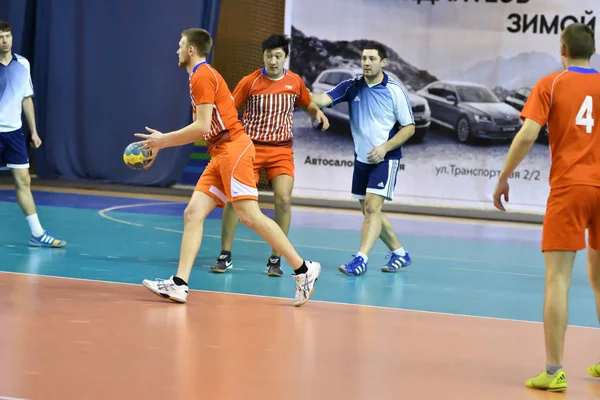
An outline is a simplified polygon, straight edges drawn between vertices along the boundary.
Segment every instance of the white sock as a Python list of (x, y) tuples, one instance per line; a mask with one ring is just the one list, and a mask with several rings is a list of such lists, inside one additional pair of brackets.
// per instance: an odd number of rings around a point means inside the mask
[(29, 225), (33, 235), (37, 237), (41, 236), (44, 232), (43, 228), (42, 227), (37, 214), (33, 214), (28, 216), (27, 215), (26, 219)]
[(357, 255), (358, 256), (363, 258), (365, 263), (368, 261), (368, 256), (365, 254), (361, 252), (358, 252)]
[(406, 252), (403, 247), (400, 247), (400, 248), (393, 251), (393, 253), (399, 256), (405, 256), (406, 254)]

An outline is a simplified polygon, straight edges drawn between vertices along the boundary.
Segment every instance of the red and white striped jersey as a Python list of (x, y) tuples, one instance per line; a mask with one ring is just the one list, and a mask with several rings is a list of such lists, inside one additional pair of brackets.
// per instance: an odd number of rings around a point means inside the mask
[(189, 80), (190, 82), (190, 95), (194, 113), (196, 112), (195, 107), (201, 104), (213, 104), (213, 111), (211, 125), (209, 133), (205, 135), (205, 139), (210, 145), (211, 139), (215, 139), (224, 132), (228, 131), (232, 140), (245, 132), (239, 119), (238, 115), (231, 92), (222, 76), (206, 62), (202, 62), (195, 66)]
[(276, 80), (269, 78), (264, 68), (256, 71), (242, 78), (234, 90), (233, 94), (236, 108), (239, 108), (242, 104), (246, 104), (243, 120), (244, 129), (251, 139), (257, 142), (287, 142), (293, 140), (292, 128), (294, 107), (296, 104), (302, 107), (308, 106), (311, 102), (311, 95), (299, 74), (284, 69), (284, 75)]

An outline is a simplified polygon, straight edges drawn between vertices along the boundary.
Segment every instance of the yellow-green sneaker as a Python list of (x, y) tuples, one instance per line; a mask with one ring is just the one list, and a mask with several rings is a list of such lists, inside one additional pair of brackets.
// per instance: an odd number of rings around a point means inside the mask
[(559, 392), (567, 390), (567, 382), (565, 373), (563, 369), (559, 369), (556, 373), (552, 375), (548, 375), (545, 371), (541, 373), (535, 377), (528, 379), (525, 384), (526, 387), (531, 388), (555, 392)]
[(596, 364), (588, 367), (587, 371), (589, 375), (596, 378), (600, 378), (600, 362)]

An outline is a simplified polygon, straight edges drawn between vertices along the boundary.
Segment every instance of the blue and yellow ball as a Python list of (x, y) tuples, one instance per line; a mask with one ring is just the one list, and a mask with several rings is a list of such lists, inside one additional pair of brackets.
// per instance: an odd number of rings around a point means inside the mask
[(136, 170), (142, 169), (150, 162), (149, 158), (152, 154), (152, 150), (143, 150), (140, 148), (144, 145), (134, 143), (130, 143), (124, 151), (123, 156), (124, 163), (130, 168)]

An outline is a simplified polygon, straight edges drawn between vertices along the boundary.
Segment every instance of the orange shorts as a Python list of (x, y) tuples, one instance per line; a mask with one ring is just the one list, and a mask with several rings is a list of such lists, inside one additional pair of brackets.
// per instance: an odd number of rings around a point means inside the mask
[(544, 220), (542, 236), (542, 251), (574, 251), (586, 249), (585, 234), (587, 227), (589, 235), (588, 242), (590, 247), (596, 250), (600, 250), (600, 187), (579, 185), (567, 187), (552, 189), (549, 196)]
[(260, 170), (264, 168), (269, 181), (278, 176), (284, 174), (288, 175), (294, 178), (294, 163), (293, 150), (291, 146), (273, 146), (269, 145), (255, 144), (255, 151), (256, 155), (254, 163), (254, 168), (256, 181), (258, 182), (260, 177)]
[(255, 148), (248, 135), (244, 134), (231, 141), (221, 142), (212, 149), (210, 161), (197, 183), (195, 190), (205, 193), (214, 199), (219, 207), (223, 207), (227, 202), (248, 199), (258, 200), (257, 182), (254, 173)]

